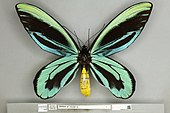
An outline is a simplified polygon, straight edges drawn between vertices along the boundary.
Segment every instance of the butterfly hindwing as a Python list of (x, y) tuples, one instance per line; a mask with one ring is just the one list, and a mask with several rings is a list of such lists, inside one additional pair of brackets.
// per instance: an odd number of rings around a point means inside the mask
[(150, 15), (152, 8), (152, 4), (149, 2), (142, 2), (137, 4), (136, 4), (128, 8), (118, 15), (117, 17), (110, 21), (110, 22), (104, 29), (97, 37), (94, 42), (93, 42), (90, 50), (92, 55), (100, 54), (104, 56), (108, 56), (123, 50), (125, 49), (133, 43), (139, 35), (143, 29)]
[(72, 38), (68, 33), (60, 24), (60, 23), (55, 20), (49, 15), (45, 12), (39, 8), (33, 5), (24, 3), (20, 3), (16, 5), (16, 9), (22, 23), (24, 27), (33, 40), (44, 50), (60, 56), (64, 56), (72, 54), (77, 54), (78, 52), (78, 47), (74, 40)]
[(104, 86), (111, 91), (112, 94), (119, 98), (129, 98), (133, 93), (135, 89), (135, 80), (132, 74), (128, 71), (126, 67), (125, 67), (119, 63), (111, 59), (111, 58), (94, 55), (92, 58), (91, 68), (90, 70), (95, 79), (102, 85)]
[(78, 70), (79, 64), (78, 65), (76, 56), (72, 55), (72, 56), (63, 57), (56, 60), (50, 63), (46, 66), (41, 69), (37, 74), (35, 78), (33, 84), (34, 82), (34, 89), (38, 97), (42, 98), (43, 99), (47, 99), (52, 97), (56, 95), (60, 90), (63, 87), (70, 83), (74, 78), (75, 77)]

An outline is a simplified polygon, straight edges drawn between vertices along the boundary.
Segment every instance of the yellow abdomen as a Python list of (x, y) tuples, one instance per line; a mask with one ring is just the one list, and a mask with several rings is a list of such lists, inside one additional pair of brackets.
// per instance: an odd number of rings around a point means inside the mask
[(81, 93), (85, 96), (90, 96), (91, 91), (89, 90), (91, 90), (90, 87), (90, 82), (89, 73), (87, 72), (85, 67), (83, 67), (80, 79), (80, 89)]

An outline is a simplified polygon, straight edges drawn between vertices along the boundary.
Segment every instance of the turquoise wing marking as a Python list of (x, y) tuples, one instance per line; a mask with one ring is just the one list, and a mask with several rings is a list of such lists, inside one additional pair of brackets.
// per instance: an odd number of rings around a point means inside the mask
[(69, 34), (62, 26), (60, 23), (55, 20), (49, 15), (41, 9), (33, 5), (24, 3), (20, 3), (16, 5), (16, 9), (19, 17), (20, 17), (21, 22), (23, 25), (25, 29), (38, 46), (42, 49), (48, 52), (50, 52), (57, 55), (62, 56), (70, 55), (74, 55), (78, 53), (78, 47), (74, 40), (73, 39)]
[(92, 57), (92, 63), (89, 65), (91, 66), (90, 71), (96, 80), (102, 85), (111, 91), (112, 94), (119, 98), (127, 99), (127, 98), (131, 97), (135, 90), (135, 80), (133, 76), (130, 71), (128, 71), (126, 67), (125, 67), (119, 63), (115, 61), (110, 58), (102, 56), (94, 55)]
[(46, 66), (41, 69), (37, 74), (35, 78), (33, 84), (34, 82), (34, 89), (38, 97), (42, 98), (43, 99), (47, 99), (52, 97), (56, 95), (60, 90), (62, 88), (69, 84), (75, 77), (78, 70), (79, 64), (77, 62), (77, 56), (75, 55), (70, 55), (72, 56), (63, 57), (56, 60), (52, 62)]
[(139, 35), (143, 29), (151, 13), (152, 7), (152, 3), (148, 2), (142, 2), (137, 4), (136, 4), (128, 8), (118, 15), (117, 17), (110, 21), (108, 25), (106, 25), (105, 29), (100, 33), (92, 44), (91, 48), (90, 49), (92, 55), (99, 55), (108, 56), (123, 50), (130, 46), (136, 39)]

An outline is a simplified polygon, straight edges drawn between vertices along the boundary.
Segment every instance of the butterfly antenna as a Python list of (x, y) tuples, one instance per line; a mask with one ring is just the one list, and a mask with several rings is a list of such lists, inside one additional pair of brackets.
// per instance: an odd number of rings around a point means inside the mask
[(90, 47), (90, 38), (89, 40), (90, 36), (90, 27), (88, 30), (88, 47)]
[(89, 38), (88, 39), (85, 43), (86, 44), (88, 42), (95, 36), (99, 33), (105, 28), (105, 23), (102, 28), (97, 32)]
[[(65, 26), (62, 27), (69, 31), (70, 33), (76, 37), (80, 47), (82, 47), (80, 46), (80, 42), (84, 45), (84, 43), (78, 38), (78, 36), (77, 36), (76, 32), (74, 31), (74, 33), (69, 29)], [(79, 41), (78, 41), (79, 40)], [(80, 41), (80, 42), (79, 41)]]
[(75, 36), (77, 39), (77, 43), (78, 41), (79, 48), (81, 48), (80, 42), (80, 40), (82, 44), (83, 43), (78, 37), (75, 31), (74, 32)]
[(97, 35), (99, 33), (105, 28), (105, 23), (100, 30), (96, 33), (90, 37), (90, 39)]
[(79, 38), (78, 37), (75, 31), (74, 30), (75, 34), (75, 35), (77, 39), (78, 40), (84, 45), (83, 41)]
[(64, 28), (68, 31), (73, 35), (76, 37), (74, 33), (65, 26), (62, 27)]

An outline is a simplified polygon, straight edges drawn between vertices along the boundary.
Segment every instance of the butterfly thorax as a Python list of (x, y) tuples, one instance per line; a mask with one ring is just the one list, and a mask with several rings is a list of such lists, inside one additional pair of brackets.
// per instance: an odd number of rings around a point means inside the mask
[(82, 46), (82, 48), (78, 56), (78, 61), (80, 65), (84, 66), (85, 64), (85, 66), (89, 65), (91, 61), (91, 57), (89, 52), (87, 46), (83, 45), (85, 46)]

